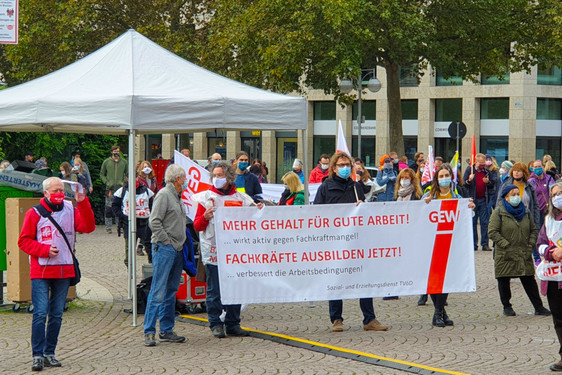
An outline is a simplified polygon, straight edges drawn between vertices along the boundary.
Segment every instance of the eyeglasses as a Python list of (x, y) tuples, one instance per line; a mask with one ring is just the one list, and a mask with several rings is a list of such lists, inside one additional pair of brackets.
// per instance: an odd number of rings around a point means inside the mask
[(554, 197), (557, 197), (562, 196), (562, 190), (560, 191), (556, 192), (558, 193), (553, 194)]
[(351, 167), (351, 164), (349, 163), (345, 163), (347, 164), (337, 164), (335, 165), (339, 168), (347, 167)]

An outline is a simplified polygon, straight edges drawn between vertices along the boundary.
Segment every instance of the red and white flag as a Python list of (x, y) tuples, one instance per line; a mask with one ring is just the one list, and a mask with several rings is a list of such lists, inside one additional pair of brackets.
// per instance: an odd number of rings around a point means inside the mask
[(210, 174), (207, 170), (189, 158), (174, 149), (174, 163), (185, 169), (188, 185), (187, 189), (182, 192), (181, 196), (186, 209), (186, 214), (190, 219), (194, 220), (196, 212), (196, 206), (191, 198), (192, 195), (207, 190), (211, 187)]
[(422, 176), (421, 181), (422, 184), (429, 183), (433, 180), (434, 172), (434, 158), (433, 149), (431, 145), (429, 145), (428, 148), (428, 157), (426, 158), (426, 162), (424, 167), (424, 171)]

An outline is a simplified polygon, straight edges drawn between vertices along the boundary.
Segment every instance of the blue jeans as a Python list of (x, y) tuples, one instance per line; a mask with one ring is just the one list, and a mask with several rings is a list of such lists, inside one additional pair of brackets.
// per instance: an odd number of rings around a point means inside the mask
[(239, 326), (241, 321), (240, 316), (241, 304), (233, 305), (222, 305), (220, 292), (218, 266), (214, 265), (205, 265), (206, 275), (207, 289), (206, 304), (206, 308), (208, 315), (209, 324), (211, 329), (217, 326), (222, 326), (223, 324), (220, 318), (223, 308), (226, 310), (225, 324), (227, 332), (232, 329)]
[(179, 287), (183, 264), (183, 253), (180, 251), (176, 251), (172, 245), (166, 245), (160, 242), (152, 245), (153, 274), (151, 288), (148, 296), (144, 322), (144, 334), (156, 334), (156, 320), (160, 319), (160, 333), (168, 333), (173, 331), (175, 320), (175, 307), (176, 293)]
[(475, 206), (473, 220), (473, 230), (474, 246), (476, 250), (478, 244), (477, 221), (480, 220), (481, 234), (481, 246), (484, 247), (489, 245), (488, 233), (489, 215), (488, 206), (485, 199), (478, 199), (474, 200)]
[[(32, 291), (33, 315), (31, 336), (33, 357), (42, 357), (45, 355), (54, 355), (62, 322), (62, 317), (69, 287), (69, 278), (59, 279), (31, 279)], [(48, 322), (46, 327), (47, 316)]]
[[(374, 311), (373, 302), (373, 298), (362, 298), (358, 301), (360, 302), (360, 307), (364, 317), (363, 324), (367, 324), (373, 320), (376, 319)], [(332, 324), (335, 320), (340, 319), (343, 321), (342, 315), (343, 305), (343, 300), (329, 300), (329, 309), (330, 317)]]

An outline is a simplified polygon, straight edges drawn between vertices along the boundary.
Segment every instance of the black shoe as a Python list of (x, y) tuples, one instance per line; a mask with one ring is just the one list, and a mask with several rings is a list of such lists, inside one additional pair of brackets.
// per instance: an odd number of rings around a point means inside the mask
[(215, 327), (211, 329), (214, 336), (214, 337), (219, 338), (225, 338), (226, 336), (224, 329), (225, 328), (221, 325), (217, 326), (215, 326)]
[(418, 306), (422, 306), (426, 305), (428, 299), (428, 295), (426, 294), (422, 295), (421, 295), (417, 303)]
[(444, 309), (443, 312), (443, 320), (446, 326), (453, 326), (454, 324), (454, 322), (450, 319)]
[(54, 355), (45, 355), (44, 358), (44, 366), (47, 367), (60, 367), (63, 365), (56, 359), (55, 359)]
[(172, 331), (173, 332), (164, 333), (160, 333), (159, 336), (159, 340), (162, 342), (167, 342), (180, 343), (185, 342), (186, 338), (182, 336), (179, 336)]
[(443, 319), (443, 313), (441, 312), (435, 312), (433, 316), (432, 323), (433, 326), (440, 327), (445, 327), (446, 325)]
[(551, 371), (562, 371), (562, 360), (558, 362), (553, 364), (549, 367)]
[(44, 366), (44, 359), (41, 357), (34, 357), (32, 367), (32, 371), (42, 371)]
[(488, 246), (487, 245), (482, 247), (482, 251), (492, 251), (492, 249)]
[(145, 335), (144, 344), (146, 346), (153, 347), (151, 346), (156, 346), (155, 334), (151, 333)]
[(551, 315), (551, 311), (545, 308), (545, 307), (541, 307), (535, 310), (535, 315), (545, 316), (549, 316)]
[(226, 330), (226, 334), (229, 336), (248, 336), (249, 334), (248, 332), (240, 328), (242, 327), (238, 326), (235, 326), (237, 327), (230, 328)]
[(504, 308), (503, 313), (506, 316), (516, 316), (516, 314), (514, 310), (513, 311), (512, 307), (506, 307), (508, 308)]
[(382, 298), (384, 300), (397, 300), (400, 298), (397, 296), (387, 296)]

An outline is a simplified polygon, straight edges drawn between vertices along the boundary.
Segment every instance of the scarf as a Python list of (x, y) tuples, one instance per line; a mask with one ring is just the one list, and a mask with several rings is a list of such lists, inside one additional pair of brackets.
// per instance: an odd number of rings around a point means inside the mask
[(504, 199), (505, 200), (502, 200), (504, 208), (505, 208), (507, 212), (515, 218), (518, 222), (522, 220), (526, 213), (525, 205), (521, 202), (517, 207), (514, 207)]
[(410, 197), (413, 192), (414, 192), (415, 188), (416, 187), (412, 184), (408, 185), (410, 186), (404, 187), (400, 187), (398, 191), (398, 199), (396, 200), (401, 201), (410, 200)]

